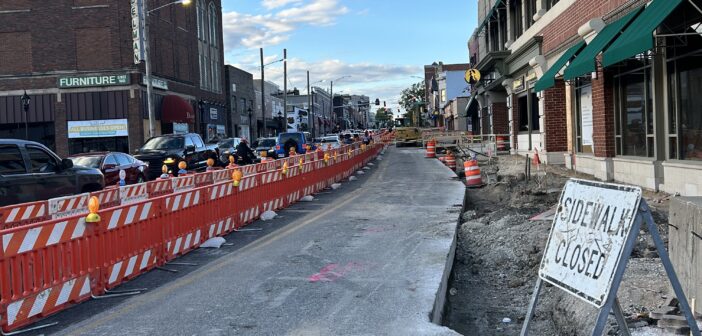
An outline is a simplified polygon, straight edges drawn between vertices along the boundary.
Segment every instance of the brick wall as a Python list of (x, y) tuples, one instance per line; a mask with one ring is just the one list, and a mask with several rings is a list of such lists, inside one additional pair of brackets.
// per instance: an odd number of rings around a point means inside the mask
[(556, 152), (567, 151), (567, 126), (566, 105), (565, 84), (563, 80), (557, 80), (555, 86), (549, 89), (544, 91), (542, 97), (544, 109), (545, 140), (544, 149), (549, 152)]
[(547, 54), (551, 51), (557, 48), (577, 34), (578, 28), (592, 19), (598, 17), (602, 18), (614, 11), (622, 10), (626, 11), (632, 7), (638, 6), (648, 0), (578, 0), (563, 12), (541, 31), (543, 38), (543, 42), (542, 46), (543, 54)]
[(494, 130), (492, 131), (496, 134), (509, 134), (509, 119), (507, 107), (506, 103), (493, 103), (492, 106), (493, 120), (493, 124)]
[(614, 119), (614, 109), (613, 80), (610, 72), (604, 71), (598, 64), (597, 75), (597, 79), (592, 79), (593, 127), (593, 139), (596, 157), (615, 157)]

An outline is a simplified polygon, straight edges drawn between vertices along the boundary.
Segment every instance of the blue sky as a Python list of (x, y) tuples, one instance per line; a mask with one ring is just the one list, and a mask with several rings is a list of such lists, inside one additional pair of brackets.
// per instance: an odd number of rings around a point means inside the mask
[[(476, 0), (441, 0), (437, 1), (397, 0), (223, 0), (223, 20), (225, 39), (225, 61), (253, 73), (256, 78), (260, 77), (258, 48), (263, 46), (267, 63), (282, 58), (282, 48), (288, 48), (289, 86), (303, 87), (305, 83), (305, 71), (310, 70), (311, 82), (326, 80), (318, 86), (328, 87), (329, 81), (344, 76), (352, 76), (335, 83), (335, 92), (361, 94), (387, 101), (388, 105), (396, 108), (401, 89), (420, 80), (410, 76), (423, 76), (423, 65), (438, 61), (446, 63), (467, 63), (466, 42), (476, 25)], [(266, 77), (282, 86), (282, 63), (266, 66)]]

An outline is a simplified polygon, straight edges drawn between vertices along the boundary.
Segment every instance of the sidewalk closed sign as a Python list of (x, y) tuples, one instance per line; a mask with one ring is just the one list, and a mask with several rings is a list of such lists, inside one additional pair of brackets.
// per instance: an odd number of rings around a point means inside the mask
[(625, 263), (629, 256), (624, 254), (624, 247), (631, 234), (639, 234), (631, 231), (641, 198), (641, 188), (580, 180), (570, 180), (563, 190), (539, 272), (540, 278), (598, 307), (602, 307), (607, 300), (617, 269), (621, 262)]

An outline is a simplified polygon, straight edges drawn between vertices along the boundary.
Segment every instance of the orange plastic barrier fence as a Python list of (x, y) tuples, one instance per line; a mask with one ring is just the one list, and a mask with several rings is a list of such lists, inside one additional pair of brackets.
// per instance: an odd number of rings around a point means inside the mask
[[(29, 203), (0, 208), (2, 251), (0, 258), (0, 326), (4, 332), (10, 332), (111, 289), (196, 248), (209, 238), (225, 235), (256, 220), (263, 212), (284, 208), (351, 175), (380, 153), (385, 145), (375, 144), (363, 150), (354, 145), (336, 150), (327, 163), (316, 153), (250, 166), (237, 187), (233, 186), (230, 169), (149, 182), (144, 184), (119, 188), (112, 188), (92, 194), (104, 202), (99, 211), (100, 222), (87, 224), (83, 207), (88, 194), (84, 194), (47, 201)], [(288, 162), (287, 171), (283, 171), (283, 162)]]

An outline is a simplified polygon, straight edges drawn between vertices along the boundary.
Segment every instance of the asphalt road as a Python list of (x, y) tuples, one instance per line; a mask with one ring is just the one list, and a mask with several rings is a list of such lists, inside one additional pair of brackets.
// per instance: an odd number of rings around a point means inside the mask
[(437, 160), (424, 159), (420, 150), (390, 148), (385, 156), (355, 181), (344, 181), (340, 189), (317, 194), (313, 202), (302, 202), (280, 212), (280, 217), (271, 221), (254, 223), (251, 227), (262, 227), (262, 232), (236, 232), (224, 238), (233, 245), (215, 249), (199, 249), (177, 260), (182, 263), (197, 263), (197, 266), (167, 265), (180, 273), (155, 270), (124, 285), (122, 289), (148, 287), (147, 291), (137, 296), (89, 301), (42, 322), (60, 322), (58, 326), (42, 331), (48, 334), (71, 335), (455, 335), (453, 331), (430, 322), (437, 294), (450, 265), (456, 228), (465, 189)]

